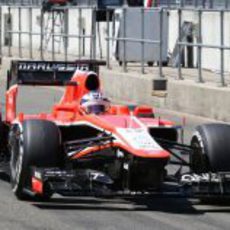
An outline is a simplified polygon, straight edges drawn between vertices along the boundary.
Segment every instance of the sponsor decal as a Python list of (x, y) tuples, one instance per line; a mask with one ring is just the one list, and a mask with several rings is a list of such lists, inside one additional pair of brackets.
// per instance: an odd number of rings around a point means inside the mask
[(185, 184), (190, 183), (188, 184), (192, 183), (209, 182), (220, 182), (220, 179), (217, 174), (211, 173), (206, 173), (198, 174), (192, 173), (194, 174), (186, 174), (182, 175), (181, 179), (181, 183)]
[(78, 70), (84, 71), (88, 71), (89, 70), (89, 66), (86, 64), (79, 64), (77, 65), (73, 63), (61, 63), (43, 62), (38, 62), (40, 63), (34, 62), (29, 63), (25, 62), (22, 62), (18, 63), (18, 70), (23, 71), (59, 71), (72, 72)]
[(135, 129), (131, 128), (118, 128), (118, 131), (121, 136), (134, 148), (136, 149), (149, 150), (162, 150), (162, 149), (158, 143), (153, 139), (146, 129), (142, 128)]

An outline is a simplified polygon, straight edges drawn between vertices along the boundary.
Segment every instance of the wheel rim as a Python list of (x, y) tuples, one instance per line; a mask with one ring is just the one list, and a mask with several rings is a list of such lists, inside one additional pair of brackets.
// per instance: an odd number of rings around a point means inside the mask
[(22, 143), (21, 136), (17, 134), (14, 134), (14, 135), (11, 147), (11, 159), (10, 163), (11, 175), (11, 180), (12, 188), (14, 192), (18, 189), (20, 177), (22, 166)]

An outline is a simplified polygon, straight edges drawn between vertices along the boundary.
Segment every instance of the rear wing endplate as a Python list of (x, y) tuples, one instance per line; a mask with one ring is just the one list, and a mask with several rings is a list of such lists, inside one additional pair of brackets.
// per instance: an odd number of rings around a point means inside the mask
[(103, 61), (91, 60), (79, 60), (71, 62), (51, 61), (29, 61), (15, 60), (11, 62), (11, 67), (8, 72), (7, 79), (7, 90), (13, 85), (17, 84), (26, 85), (46, 85), (55, 86), (55, 85), (59, 86), (68, 85), (72, 77), (76, 70), (87, 71), (93, 71), (97, 73), (99, 72), (99, 65), (103, 65), (107, 64)]

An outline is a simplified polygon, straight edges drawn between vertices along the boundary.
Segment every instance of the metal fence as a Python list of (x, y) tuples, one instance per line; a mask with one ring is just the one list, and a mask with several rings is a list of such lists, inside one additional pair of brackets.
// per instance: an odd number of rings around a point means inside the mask
[(0, 4), (3, 5), (41, 5), (43, 1), (44, 0), (0, 0)]
[[(55, 60), (58, 53), (61, 57), (67, 60), (69, 55), (71, 55), (69, 45), (71, 39), (73, 44), (78, 44), (78, 48), (73, 56), (81, 59), (82, 56), (87, 56), (80, 52), (84, 44), (82, 44), (82, 40), (88, 40), (89, 54), (87, 58), (96, 59), (96, 29), (95, 25), (96, 17), (96, 8), (80, 7), (71, 7), (71, 10), (77, 12), (76, 24), (81, 24), (82, 11), (86, 10), (90, 10), (90, 15), (87, 19), (91, 26), (87, 34), (81, 32), (81, 25), (72, 32), (68, 28), (69, 24), (72, 24), (69, 15), (70, 7), (54, 7), (52, 11), (44, 12), (42, 8), (33, 6), (16, 6), (18, 5), (6, 7), (7, 11), (4, 12), (5, 15), (11, 16), (11, 18), (6, 19), (6, 24), (14, 19), (15, 25), (5, 26), (5, 35), (8, 39), (8, 43), (4, 46), (3, 41), (0, 41), (4, 48), (6, 45), (8, 56), (12, 56), (12, 51), (14, 48), (14, 55), (22, 58), (26, 56), (23, 51), (23, 49), (30, 51), (28, 57), (32, 59), (36, 56), (39, 51), (41, 60), (50, 59)], [(35, 17), (37, 17), (39, 25), (39, 29), (34, 26), (36, 24)], [(0, 15), (1, 13), (0, 21), (2, 21), (3, 10), (0, 7)], [(2, 45), (1, 44), (0, 50), (1, 56), (3, 55)], [(1, 27), (1, 34), (3, 31)], [(12, 18), (13, 13), (14, 17)]]
[[(204, 67), (202, 63), (204, 62), (204, 51), (209, 50), (213, 50), (218, 51), (219, 54), (211, 57), (213, 59), (219, 64), (218, 71), (214, 74), (218, 76), (217, 80), (212, 79), (212, 81), (217, 82), (218, 86), (227, 86), (226, 76), (225, 55), (230, 49), (230, 44), (226, 45), (227, 42), (225, 40), (228, 34), (228, 30), (226, 31), (225, 27), (225, 23), (228, 22), (226, 15), (230, 16), (230, 9), (221, 9), (181, 8), (176, 9), (177, 13), (178, 29), (178, 38), (176, 42), (175, 48), (177, 52), (177, 63), (176, 65), (178, 72), (176, 79), (180, 80), (184, 79), (182, 71), (184, 64), (185, 56), (184, 58), (185, 49), (192, 49), (192, 52), (196, 53), (196, 57), (191, 60), (193, 69), (197, 69), (197, 75), (196, 82), (200, 83), (204, 83), (205, 79), (203, 75), (203, 71)], [(158, 66), (159, 70), (159, 78), (164, 78), (163, 67), (164, 63), (162, 58), (163, 40), (162, 31), (163, 19), (162, 14), (163, 16), (164, 11), (168, 12), (169, 8), (162, 8), (158, 9), (154, 8), (152, 10), (158, 11), (160, 15), (161, 20), (159, 22), (160, 24), (159, 39), (153, 40), (143, 39), (143, 31), (140, 39), (136, 39), (132, 37), (125, 36), (125, 26), (128, 27), (128, 25), (124, 25), (124, 36), (118, 39), (115, 37), (111, 37), (109, 29), (109, 25), (108, 14), (107, 17), (107, 67), (110, 68), (110, 59), (109, 42), (120, 40), (127, 51), (127, 42), (132, 42), (137, 44), (141, 44), (141, 53), (142, 57), (140, 61), (141, 65), (141, 72), (145, 74), (145, 69), (148, 68), (144, 59), (144, 47), (146, 43), (153, 44), (151, 45), (157, 44), (160, 49), (160, 53), (159, 58), (156, 62)], [(213, 31), (215, 35), (215, 31), (220, 31), (218, 33), (219, 40), (215, 40), (215, 42), (207, 42), (203, 39), (205, 35), (203, 31), (204, 21), (204, 17), (210, 13), (213, 15), (218, 17), (218, 28), (215, 28)], [(196, 36), (196, 39), (192, 39), (192, 41), (189, 41), (183, 38), (183, 24), (184, 20), (183, 15), (187, 12), (193, 12), (195, 17), (197, 17), (196, 21), (195, 30), (196, 35), (192, 34), (191, 36)], [(126, 72), (127, 70), (127, 61), (126, 52), (123, 53), (122, 61), (123, 67), (123, 71)], [(126, 8), (122, 8), (123, 16), (124, 18), (126, 14)], [(142, 29), (144, 26), (144, 21), (142, 16)], [(143, 12), (147, 9), (141, 8), (139, 9)], [(171, 67), (171, 62), (165, 63)], [(228, 58), (230, 55), (230, 53), (228, 53)], [(206, 58), (209, 58), (207, 55)], [(214, 25), (210, 25), (211, 27)]]
[(158, 7), (159, 6), (163, 6), (171, 8), (174, 7), (183, 7), (201, 8), (211, 9), (222, 8), (229, 8), (230, 6), (230, 0), (161, 0), (157, 2)]
[[(112, 50), (112, 43), (119, 41), (123, 45), (124, 49), (122, 56), (123, 71), (127, 71), (127, 44), (130, 42), (141, 45), (141, 51), (140, 68), (142, 73), (145, 73), (146, 63), (144, 59), (145, 53), (145, 44), (156, 46), (160, 49), (159, 55), (158, 65), (153, 68), (158, 68), (160, 78), (164, 78), (162, 53), (163, 36), (162, 32), (163, 14), (169, 10), (166, 8), (153, 8), (148, 10), (159, 13), (159, 38), (155, 39), (147, 39), (143, 37), (144, 30), (139, 38), (127, 37), (126, 32), (127, 25), (123, 24), (123, 35), (119, 37), (116, 36), (116, 26), (110, 16), (110, 9), (106, 14), (106, 20), (104, 29), (106, 32), (103, 42), (106, 55), (103, 58), (98, 51), (101, 44), (97, 45), (97, 43), (100, 39), (97, 20), (97, 9), (93, 7), (59, 7), (55, 8), (50, 12), (43, 12), (40, 7), (24, 6), (11, 6), (7, 7), (0, 7), (0, 25), (5, 25), (0, 27), (0, 32), (3, 36), (0, 36), (0, 56), (7, 54), (9, 56), (15, 55), (21, 58), (29, 57), (30, 59), (37, 58), (37, 52), (41, 60), (51, 59), (56, 60), (57, 56), (62, 58), (68, 60), (71, 55), (73, 59), (89, 58), (94, 59), (99, 57), (106, 59), (108, 68), (111, 68), (111, 60), (113, 59)], [(219, 51), (219, 55), (214, 57), (220, 63), (219, 82), (221, 86), (226, 86), (225, 72), (225, 53), (230, 50), (230, 46), (226, 44), (224, 39), (225, 35), (224, 24), (226, 21), (226, 14), (230, 12), (229, 10), (213, 9), (188, 9), (180, 8), (176, 10), (178, 19), (178, 39), (176, 45), (178, 58), (177, 61), (178, 75), (177, 79), (183, 79), (182, 73), (183, 55), (182, 50), (186, 47), (192, 47), (197, 54), (195, 67), (198, 71), (197, 78), (197, 82), (205, 82), (202, 73), (203, 66), (202, 57), (204, 53), (204, 49), (213, 49)], [(218, 44), (209, 44), (203, 41), (202, 27), (204, 15), (209, 12), (216, 13), (219, 17), (219, 24), (220, 32)], [(183, 28), (183, 14), (188, 11), (194, 12), (197, 16), (198, 20), (197, 26), (197, 41), (189, 42), (182, 38)], [(83, 30), (82, 15), (84, 14), (84, 10), (88, 10), (87, 17), (87, 21), (88, 29)], [(62, 21), (57, 22), (63, 26), (61, 30), (55, 30), (57, 16), (62, 16)], [(122, 14), (125, 19), (127, 8), (122, 8)], [(46, 24), (50, 19), (50, 31), (47, 31)], [(144, 28), (143, 14), (141, 20), (142, 28)], [(57, 40), (61, 42), (62, 50), (57, 44)], [(141, 13), (147, 10), (143, 8), (140, 8)], [(7, 18), (14, 13), (13, 19)], [(14, 25), (6, 26), (9, 22)], [(28, 51), (28, 55), (26, 57), (26, 51)], [(75, 17), (75, 22), (72, 17)], [(71, 25), (73, 29), (69, 28)], [(88, 52), (84, 51), (88, 49)]]
[[(197, 49), (197, 67), (198, 73), (197, 78), (197, 82), (201, 83), (205, 81), (204, 80), (202, 74), (202, 60), (203, 50), (206, 49), (214, 49), (219, 50), (220, 70), (220, 86), (227, 86), (224, 74), (225, 73), (224, 58), (224, 53), (229, 50), (230, 50), (230, 46), (225, 45), (224, 40), (225, 31), (224, 29), (225, 13), (228, 13), (229, 11), (220, 10), (216, 9), (215, 10), (207, 9), (197, 9), (199, 10), (194, 9), (191, 11), (197, 12), (198, 16), (198, 36), (197, 43), (186, 42), (182, 41), (181, 35), (182, 21), (182, 15), (184, 11), (187, 11), (185, 9), (181, 10), (181, 9), (178, 10), (178, 14), (179, 32), (178, 30), (179, 38), (177, 44), (178, 44), (178, 48), (180, 51), (180, 47), (189, 46), (189, 47), (193, 47)], [(203, 43), (202, 40), (202, 17), (205, 13), (209, 13), (207, 12), (213, 12), (217, 14), (219, 14), (219, 20), (220, 36), (219, 45)], [(179, 55), (178, 75), (178, 79), (183, 79), (181, 71), (181, 55)]]
[[(228, 10), (214, 9), (178, 9), (178, 35), (179, 35), (177, 43), (178, 49), (179, 50), (184, 47), (192, 47), (197, 49), (197, 68), (198, 72), (197, 77), (197, 82), (201, 83), (205, 82), (202, 73), (202, 62), (203, 50), (206, 49), (210, 49), (219, 50), (219, 57), (213, 57), (211, 58), (216, 58), (220, 60), (220, 65), (219, 69), (221, 70), (219, 72), (220, 78), (217, 85), (222, 86), (226, 86), (225, 72), (225, 68), (224, 64), (225, 62), (224, 57), (224, 53), (229, 50), (230, 50), (230, 46), (225, 45), (224, 36), (225, 38), (224, 22), (225, 24), (225, 14), (229, 12)], [(220, 30), (219, 39), (219, 44), (209, 44), (202, 42), (203, 40), (202, 28), (203, 22), (202, 24), (202, 19), (205, 13), (208, 13), (211, 12), (219, 15), (219, 26)], [(183, 13), (187, 11), (197, 12), (198, 16), (198, 31), (197, 42), (191, 42), (183, 41), (182, 38), (182, 21)], [(182, 65), (182, 61), (181, 52), (179, 52), (178, 76), (178, 79), (183, 79), (182, 72), (181, 73)]]
[[(13, 5), (24, 6), (28, 5), (41, 6), (44, 1), (45, 0), (0, 0), (0, 5)], [(84, 5), (87, 6), (92, 5), (94, 4), (95, 6), (96, 0), (72, 0), (71, 3), (71, 4), (78, 5), (76, 4), (80, 5)]]
[[(123, 7), (120, 16), (120, 32), (121, 36), (116, 36), (117, 33), (113, 30), (112, 32), (110, 28), (111, 26), (110, 24), (115, 22), (109, 22), (109, 11), (107, 11), (106, 18), (107, 25), (106, 29), (107, 33), (106, 41), (107, 41), (106, 57), (107, 67), (110, 68), (110, 61), (112, 54), (110, 49), (114, 43), (118, 45), (122, 46), (122, 50), (120, 59), (116, 57), (118, 62), (122, 63), (122, 68), (124, 72), (127, 72), (127, 66), (130, 61), (130, 57), (128, 57), (128, 51), (130, 54), (130, 49), (137, 49), (140, 53), (139, 62), (141, 65), (141, 73), (145, 74), (146, 64), (150, 63), (152, 64), (157, 62), (158, 64), (159, 77), (164, 78), (162, 66), (163, 62), (163, 46), (167, 45), (163, 36), (167, 36), (167, 31), (163, 33), (167, 23), (164, 22), (167, 16), (167, 9), (161, 8), (139, 8), (133, 9), (134, 13), (137, 19), (132, 21), (128, 24), (127, 18), (128, 12), (132, 11), (132, 9)], [(155, 23), (155, 28), (153, 28), (153, 32), (157, 36), (146, 35), (146, 24), (150, 25), (149, 31), (155, 22), (149, 23), (149, 20), (154, 19), (157, 21), (157, 26)], [(133, 27), (130, 23), (135, 24), (134, 35), (129, 36), (131, 34), (126, 31), (130, 31), (130, 26)], [(144, 18), (149, 16), (155, 14), (155, 18), (148, 18), (148, 20), (144, 19)], [(148, 60), (146, 60), (146, 53), (151, 52), (153, 53), (147, 56), (150, 56)], [(138, 19), (140, 21), (137, 23)]]
[[(154, 6), (162, 6), (171, 8), (176, 7), (195, 7), (212, 9), (219, 8), (229, 8), (230, 6), (230, 0), (155, 0)], [(0, 5), (41, 5), (43, 1), (43, 0), (0, 0)], [(76, 4), (81, 5), (97, 5), (97, 0), (73, 0)]]
[[(75, 54), (72, 53), (72, 57), (80, 59), (83, 58), (81, 57), (95, 59), (96, 57), (103, 58), (102, 55), (97, 55), (101, 44), (97, 46), (96, 42), (101, 39), (97, 27), (99, 23), (96, 22), (97, 9), (94, 7), (54, 7), (51, 12), (45, 12), (38, 6), (19, 6), (8, 6), (5, 14), (10, 15), (14, 14), (14, 20), (17, 24), (6, 29), (5, 28), (5, 33), (9, 39), (7, 46), (7, 52), (8, 56), (16, 55), (21, 58), (26, 57), (23, 51), (23, 47), (28, 47), (28, 57), (32, 59), (35, 57), (34, 53), (40, 52), (39, 59), (44, 60), (50, 58), (54, 61), (59, 52), (66, 61), (71, 56), (70, 39), (72, 39), (72, 43), (77, 44), (78, 49), (75, 50)], [(144, 22), (143, 18), (145, 10), (147, 9), (141, 8), (139, 10), (142, 15), (142, 33), (140, 38), (128, 37), (124, 34), (127, 28), (124, 19), (123, 33), (123, 37), (116, 37), (114, 26), (115, 21), (109, 20), (111, 9), (106, 12), (107, 19), (106, 23), (106, 36), (103, 42), (105, 46), (106, 53), (107, 67), (110, 68), (110, 61), (112, 57), (112, 43), (116, 42), (120, 42), (123, 44), (124, 50), (122, 57), (123, 71), (127, 72), (127, 63), (128, 63), (126, 55), (127, 51), (127, 47), (128, 43), (141, 44), (141, 72), (144, 73), (146, 64), (144, 60), (145, 45), (148, 44), (151, 46), (157, 46), (159, 50), (158, 69), (159, 67), (159, 76), (163, 78), (162, 61), (162, 24), (163, 22), (162, 17), (165, 9), (158, 8), (148, 9), (149, 13), (153, 11), (159, 14), (159, 20), (160, 24), (157, 32), (159, 35), (159, 39), (144, 38)], [(73, 31), (76, 33), (71, 33), (67, 30), (63, 29), (58, 31), (55, 29), (55, 25), (60, 22), (63, 26), (67, 25), (70, 20), (69, 15), (70, 10), (75, 12), (74, 15), (77, 15), (77, 20), (75, 23), (79, 26)], [(91, 22), (90, 30), (89, 30), (83, 34), (81, 31), (81, 19), (84, 10), (90, 10), (90, 18), (87, 18), (87, 22)], [(35, 23), (34, 19), (35, 10), (40, 19), (40, 30), (34, 28), (33, 24)], [(62, 40), (63, 48), (60, 52), (56, 44), (57, 39)], [(88, 53), (82, 54), (81, 50), (87, 48), (86, 38), (90, 47)], [(49, 19), (50, 17), (51, 24), (48, 32), (45, 25)], [(25, 15), (28, 15), (27, 19), (28, 23), (27, 27), (23, 26), (23, 21), (25, 21)], [(126, 18), (126, 14), (127, 8), (123, 8), (122, 12), (123, 18)], [(55, 21), (59, 15), (62, 15), (63, 19), (62, 21), (56, 22)], [(34, 44), (35, 40), (39, 41), (39, 48)], [(3, 54), (2, 47), (1, 45), (0, 50), (1, 55)], [(23, 10), (27, 10), (23, 18)], [(49, 45), (50, 51), (48, 48)]]

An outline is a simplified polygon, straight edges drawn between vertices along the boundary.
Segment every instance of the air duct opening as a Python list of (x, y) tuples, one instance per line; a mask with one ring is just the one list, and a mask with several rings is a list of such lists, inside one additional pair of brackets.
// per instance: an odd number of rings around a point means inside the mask
[(92, 73), (88, 75), (85, 83), (85, 87), (90, 91), (94, 90), (98, 90), (99, 88), (99, 80), (98, 76), (94, 73)]

